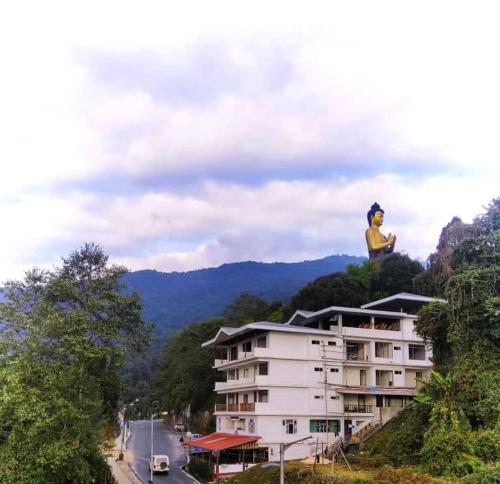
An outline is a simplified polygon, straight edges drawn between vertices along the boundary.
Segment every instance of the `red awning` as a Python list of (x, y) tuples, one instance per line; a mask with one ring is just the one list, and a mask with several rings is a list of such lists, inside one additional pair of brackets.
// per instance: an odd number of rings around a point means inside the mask
[(197, 439), (185, 439), (185, 444), (195, 447), (206, 449), (212, 451), (218, 451), (243, 445), (254, 442), (262, 438), (260, 436), (240, 435), (218, 432), (216, 432)]

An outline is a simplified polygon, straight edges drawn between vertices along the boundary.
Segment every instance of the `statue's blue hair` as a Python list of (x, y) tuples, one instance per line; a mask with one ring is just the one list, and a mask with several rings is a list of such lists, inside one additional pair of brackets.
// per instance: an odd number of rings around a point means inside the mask
[(376, 201), (371, 207), (367, 214), (368, 225), (371, 226), (371, 223), (373, 215), (378, 211), (385, 213), (384, 211)]

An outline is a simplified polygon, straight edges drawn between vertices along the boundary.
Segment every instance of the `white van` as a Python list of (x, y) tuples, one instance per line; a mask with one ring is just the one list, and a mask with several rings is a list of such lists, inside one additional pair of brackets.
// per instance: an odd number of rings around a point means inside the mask
[(161, 473), (168, 474), (170, 467), (169, 459), (168, 455), (153, 455), (150, 465), (149, 470), (154, 472), (152, 473)]

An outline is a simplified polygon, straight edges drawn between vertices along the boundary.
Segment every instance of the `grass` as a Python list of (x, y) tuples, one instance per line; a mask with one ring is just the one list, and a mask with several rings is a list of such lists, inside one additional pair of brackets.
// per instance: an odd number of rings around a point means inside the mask
[[(325, 465), (316, 465), (314, 473), (313, 466), (304, 464), (297, 461), (286, 462), (285, 471), (287, 484), (372, 484), (447, 484), (451, 481), (434, 479), (422, 472), (419, 468), (407, 467), (398, 469), (388, 466), (373, 468), (365, 468), (360, 464), (353, 464), (350, 471), (345, 464), (335, 464), (333, 475), (331, 473), (332, 469), (331, 464)], [(263, 469), (259, 465), (227, 480), (227, 484), (279, 484), (279, 468), (275, 467)]]

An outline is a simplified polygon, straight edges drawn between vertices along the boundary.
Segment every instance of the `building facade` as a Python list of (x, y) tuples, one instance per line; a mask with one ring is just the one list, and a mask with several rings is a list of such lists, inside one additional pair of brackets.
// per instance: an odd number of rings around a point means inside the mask
[(290, 447), (286, 453), (285, 459), (302, 458), (320, 453), (338, 434), (346, 438), (358, 439), (385, 423), (402, 409), (416, 392), (420, 380), (427, 378), (432, 367), (431, 350), (414, 331), (415, 313), (420, 306), (433, 299), (403, 293), (356, 308), (331, 307), (315, 312), (297, 311), (287, 323), (256, 322), (237, 328), (222, 327), (214, 338), (202, 346), (216, 348), (217, 356), (214, 367), (221, 373), (221, 380), (215, 386), (219, 401), (215, 408), (217, 431), (260, 436), (259, 447), (269, 460), (279, 460), (279, 444), (311, 436), (309, 440)]

